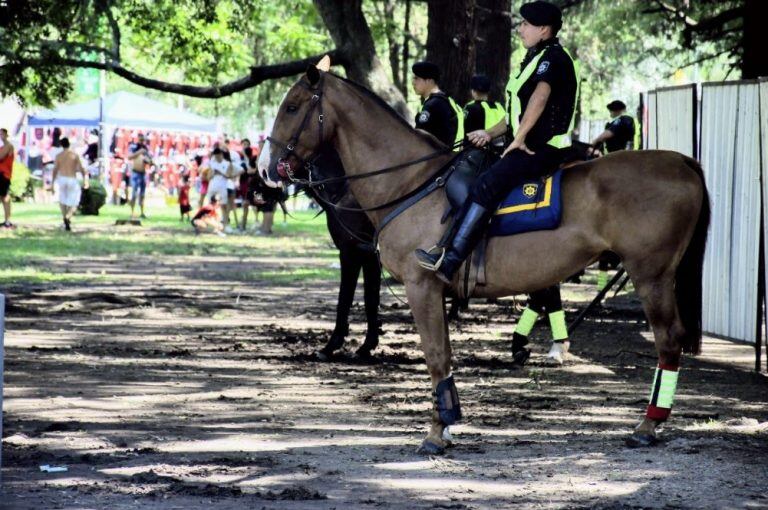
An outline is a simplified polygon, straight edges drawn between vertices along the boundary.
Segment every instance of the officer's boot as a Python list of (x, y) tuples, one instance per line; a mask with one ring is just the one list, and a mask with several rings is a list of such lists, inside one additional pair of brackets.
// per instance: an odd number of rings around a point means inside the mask
[(490, 219), (491, 213), (488, 209), (476, 203), (469, 201), (461, 208), (461, 213), (457, 221), (458, 226), (453, 237), (446, 242), (447, 248), (443, 248), (439, 251), (431, 250), (429, 252), (419, 249), (415, 253), (419, 264), (424, 268), (435, 272), (437, 277), (446, 283), (450, 284), (455, 273), (482, 237), (485, 227)]

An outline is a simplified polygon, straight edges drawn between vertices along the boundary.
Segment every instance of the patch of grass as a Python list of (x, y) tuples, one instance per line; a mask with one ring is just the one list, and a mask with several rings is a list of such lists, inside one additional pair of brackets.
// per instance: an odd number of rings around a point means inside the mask
[(280, 284), (295, 283), (303, 281), (322, 280), (339, 280), (339, 269), (316, 267), (297, 267), (295, 268), (273, 271), (253, 271), (243, 276), (246, 280), (270, 282)]
[(64, 273), (54, 273), (46, 270), (28, 266), (13, 268), (6, 268), (0, 269), (0, 284), (19, 283), (39, 284), (48, 283), (65, 283), (92, 281), (103, 278), (99, 275)]

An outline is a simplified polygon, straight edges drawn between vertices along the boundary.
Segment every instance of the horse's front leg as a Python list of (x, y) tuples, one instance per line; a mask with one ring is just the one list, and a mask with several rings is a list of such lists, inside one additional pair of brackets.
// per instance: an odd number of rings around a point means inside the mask
[(443, 436), (444, 429), (462, 418), (456, 388), (450, 370), (451, 366), (451, 352), (442, 294), (444, 285), (430, 275), (425, 275), (426, 277), (417, 281), (406, 282), (406, 289), (408, 300), (421, 340), (421, 345), (432, 381), (433, 402), (430, 429), (418, 452), (429, 454), (442, 454), (448, 445)]

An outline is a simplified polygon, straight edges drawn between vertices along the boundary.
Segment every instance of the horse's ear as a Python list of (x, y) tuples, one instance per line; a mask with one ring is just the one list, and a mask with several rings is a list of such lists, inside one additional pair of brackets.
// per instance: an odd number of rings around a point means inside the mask
[(320, 72), (316, 66), (310, 64), (307, 69), (306, 74), (309, 81), (312, 86), (318, 83), (320, 76)]
[(317, 69), (322, 70), (320, 71), (328, 72), (330, 69), (331, 64), (331, 60), (329, 55), (325, 55), (316, 65)]

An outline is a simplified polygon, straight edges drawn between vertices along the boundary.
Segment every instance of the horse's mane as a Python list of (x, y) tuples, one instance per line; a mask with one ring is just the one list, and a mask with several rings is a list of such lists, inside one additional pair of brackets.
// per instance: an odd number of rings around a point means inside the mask
[(394, 118), (412, 133), (430, 144), (434, 148), (439, 150), (447, 146), (440, 141), (427, 133), (422, 132), (416, 129), (412, 126), (391, 106), (378, 95), (364, 86), (354, 81), (331, 72), (326, 73), (336, 78), (349, 85), (364, 96), (370, 99), (387, 113)]

